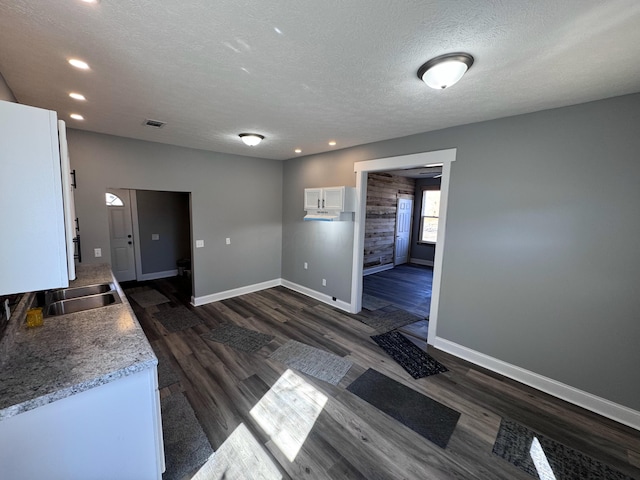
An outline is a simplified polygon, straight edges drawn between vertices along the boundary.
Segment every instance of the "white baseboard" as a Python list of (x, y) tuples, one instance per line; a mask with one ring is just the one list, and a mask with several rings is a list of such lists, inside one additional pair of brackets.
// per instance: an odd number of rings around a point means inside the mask
[(260, 283), (237, 288), (200, 297), (192, 297), (191, 302), (192, 306), (200, 306), (205, 304), (227, 299), (242, 295), (259, 291), (281, 285), (281, 280), (279, 278)]
[(320, 301), (334, 307), (338, 308), (347, 312), (351, 312), (351, 304), (341, 300), (333, 300), (333, 297), (322, 293), (294, 283), (287, 280), (281, 279), (281, 285), (285, 287)]
[(410, 258), (408, 263), (420, 265), (433, 267), (434, 266), (434, 262), (433, 261), (420, 259), (414, 258)]
[(606, 417), (640, 431), (640, 412), (549, 378), (476, 351), (437, 336), (431, 344), (436, 348), (532, 387)]
[(154, 272), (145, 274), (141, 274), (137, 279), (139, 281), (144, 281), (153, 280), (170, 277), (177, 276), (179, 270), (175, 269), (173, 270), (164, 271), (158, 272)]
[(394, 263), (389, 263), (391, 264), (386, 264), (373, 267), (370, 267), (363, 270), (363, 276), (367, 276), (368, 275), (373, 274), (392, 269), (394, 268)]

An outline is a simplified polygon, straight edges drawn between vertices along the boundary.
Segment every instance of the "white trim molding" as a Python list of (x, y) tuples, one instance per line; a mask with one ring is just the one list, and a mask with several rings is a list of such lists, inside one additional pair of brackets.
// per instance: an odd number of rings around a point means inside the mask
[(139, 281), (143, 281), (154, 280), (164, 278), (173, 277), (178, 275), (178, 269), (174, 269), (172, 270), (140, 274), (137, 279)]
[(305, 295), (347, 312), (351, 312), (351, 304), (338, 299), (334, 300), (336, 298), (294, 283), (287, 280), (281, 279), (281, 285), (289, 289)]
[(282, 280), (279, 278), (255, 284), (224, 291), (211, 294), (199, 297), (192, 296), (191, 303), (194, 306), (198, 306), (219, 301), (262, 290), (282, 285)]
[(418, 265), (434, 267), (434, 261), (420, 259), (414, 258), (410, 258), (409, 261), (410, 264), (414, 264)]
[(394, 264), (393, 263), (389, 263), (389, 264), (380, 265), (367, 268), (363, 270), (363, 276), (365, 276), (373, 274), (392, 269), (394, 268)]
[(434, 341), (430, 343), (436, 348), (502, 375), (598, 414), (640, 431), (640, 412), (560, 382), (479, 352), (437, 336)]

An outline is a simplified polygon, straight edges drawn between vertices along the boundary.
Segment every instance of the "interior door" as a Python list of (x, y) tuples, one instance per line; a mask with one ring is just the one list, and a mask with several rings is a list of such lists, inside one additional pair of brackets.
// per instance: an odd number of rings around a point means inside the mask
[(107, 203), (110, 237), (111, 265), (115, 277), (119, 282), (132, 280), (136, 279), (135, 259), (130, 194), (129, 190), (117, 189), (109, 189), (108, 192), (117, 198)]
[(411, 230), (413, 205), (413, 199), (399, 198), (397, 203), (396, 226), (395, 252), (394, 261), (394, 265), (397, 265), (407, 263), (409, 259)]

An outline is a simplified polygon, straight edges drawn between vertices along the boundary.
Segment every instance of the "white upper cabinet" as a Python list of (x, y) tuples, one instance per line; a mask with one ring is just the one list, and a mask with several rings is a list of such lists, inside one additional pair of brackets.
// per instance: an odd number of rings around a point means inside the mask
[(351, 187), (340, 186), (336, 187), (314, 188), (304, 189), (304, 208), (306, 211), (325, 210), (336, 212), (351, 212), (355, 211), (355, 188)]
[(4, 101), (0, 101), (0, 188), (2, 203), (0, 210), (0, 218), (3, 231), (0, 237), (0, 294), (8, 294), (68, 286), (67, 255), (64, 219), (57, 117), (55, 112)]

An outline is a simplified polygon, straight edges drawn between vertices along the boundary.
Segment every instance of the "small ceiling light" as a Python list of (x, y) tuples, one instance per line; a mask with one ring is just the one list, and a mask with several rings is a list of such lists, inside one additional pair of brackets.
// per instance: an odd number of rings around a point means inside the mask
[(73, 114), (70, 115), (71, 118), (77, 120), (84, 120), (84, 117), (82, 115), (73, 113), (75, 114)]
[(417, 73), (418, 77), (426, 83), (430, 87), (436, 89), (444, 89), (453, 85), (459, 81), (466, 72), (474, 63), (474, 58), (470, 55), (466, 53), (452, 53), (436, 57), (430, 60), (420, 67)]
[(302, 150), (298, 148), (293, 151), (298, 154), (303, 152), (302, 151)]
[(86, 99), (84, 96), (84, 95), (77, 93), (73, 92), (69, 94), (69, 98), (70, 97), (76, 100), (85, 101)]
[(335, 146), (336, 145), (336, 141), (330, 141), (327, 143), (331, 146)]
[(246, 145), (251, 146), (255, 146), (259, 144), (265, 137), (263, 135), (252, 133), (243, 133), (239, 134), (239, 136)]
[(99, 0), (80, 0), (85, 3), (95, 4), (99, 3)]
[(70, 59), (69, 58), (68, 63), (75, 67), (83, 70), (87, 70), (91, 67), (85, 62), (81, 60), (77, 59)]

